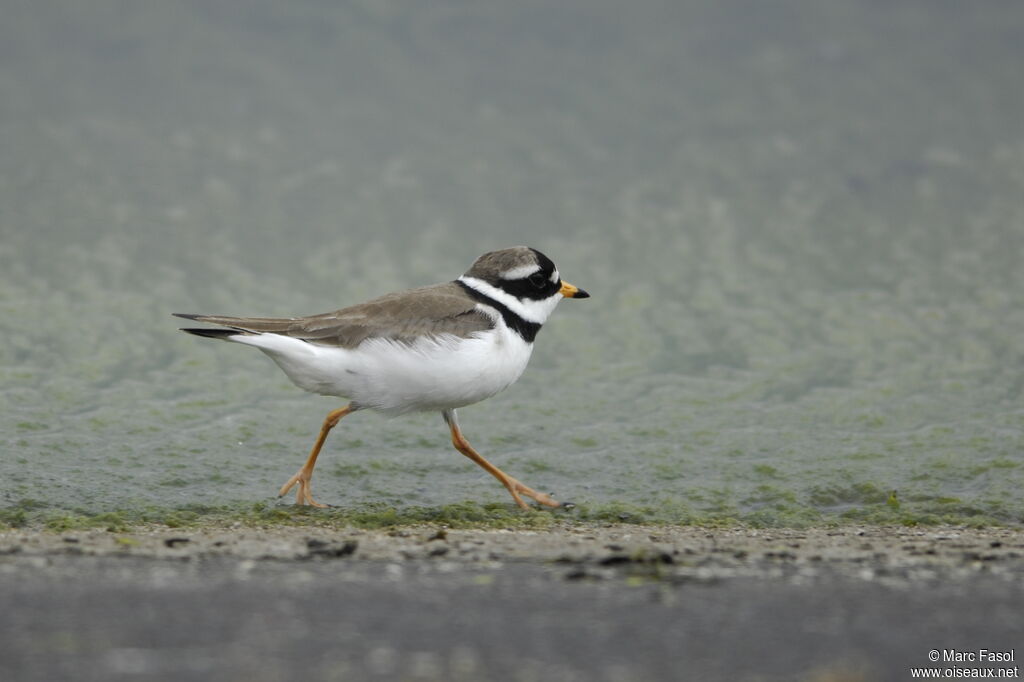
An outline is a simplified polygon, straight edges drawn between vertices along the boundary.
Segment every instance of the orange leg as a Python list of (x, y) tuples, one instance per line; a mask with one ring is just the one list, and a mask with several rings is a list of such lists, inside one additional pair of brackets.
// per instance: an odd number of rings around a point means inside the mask
[(297, 483), (296, 505), (310, 505), (318, 507), (327, 507), (328, 505), (316, 502), (311, 496), (311, 477), (320, 451), (331, 429), (344, 417), (357, 409), (351, 404), (333, 411), (328, 414), (323, 424), (318, 438), (305, 464), (280, 489), (279, 496), (285, 496)]
[(518, 506), (525, 509), (529, 506), (520, 498), (520, 493), (529, 497), (541, 504), (552, 507), (559, 507), (563, 505), (546, 494), (535, 491), (500, 470), (475, 451), (462, 434), (458, 424), (454, 410), (445, 410), (442, 414), (450, 429), (453, 445), (461, 453), (468, 457), (501, 482), (510, 493)]

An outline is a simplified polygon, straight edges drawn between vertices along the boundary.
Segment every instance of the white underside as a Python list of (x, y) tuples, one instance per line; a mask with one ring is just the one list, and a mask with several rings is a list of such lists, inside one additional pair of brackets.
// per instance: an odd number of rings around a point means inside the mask
[(515, 382), (526, 368), (533, 347), (499, 321), (496, 329), (476, 333), (468, 338), (444, 335), (422, 339), (411, 345), (380, 338), (369, 339), (353, 350), (319, 345), (276, 334), (234, 335), (229, 340), (257, 347), (273, 359), (296, 385), (310, 392), (347, 398), (360, 406), (395, 415), (413, 411), (453, 409), (478, 402), (494, 395)]

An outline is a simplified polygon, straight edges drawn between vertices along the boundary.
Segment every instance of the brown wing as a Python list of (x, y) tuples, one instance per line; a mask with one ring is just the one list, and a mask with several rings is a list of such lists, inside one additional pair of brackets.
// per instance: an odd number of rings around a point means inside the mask
[(318, 344), (354, 348), (368, 338), (385, 338), (411, 343), (419, 336), (448, 334), (463, 337), (493, 328), (494, 324), (490, 317), (475, 308), (475, 304), (456, 283), (450, 282), (386, 295), (364, 303), (324, 314), (294, 318), (245, 318), (221, 316), (175, 314), (181, 317), (251, 332), (265, 332), (286, 335)]

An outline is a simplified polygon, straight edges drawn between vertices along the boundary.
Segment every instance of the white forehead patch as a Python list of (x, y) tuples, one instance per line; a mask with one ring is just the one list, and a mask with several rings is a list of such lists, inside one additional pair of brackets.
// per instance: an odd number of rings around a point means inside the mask
[(552, 274), (549, 279), (552, 283), (556, 283), (557, 284), (560, 280), (560, 275), (557, 269), (552, 272)]
[(524, 279), (537, 272), (540, 270), (540, 265), (536, 264), (529, 264), (525, 265), (519, 266), (506, 271), (501, 274), (501, 279), (506, 280), (515, 280)]

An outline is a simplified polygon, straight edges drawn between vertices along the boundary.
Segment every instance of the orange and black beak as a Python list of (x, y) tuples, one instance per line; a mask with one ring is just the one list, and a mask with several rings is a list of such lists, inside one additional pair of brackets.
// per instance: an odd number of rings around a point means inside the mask
[(583, 290), (563, 280), (561, 283), (560, 293), (567, 298), (587, 298), (591, 295), (584, 290)]

